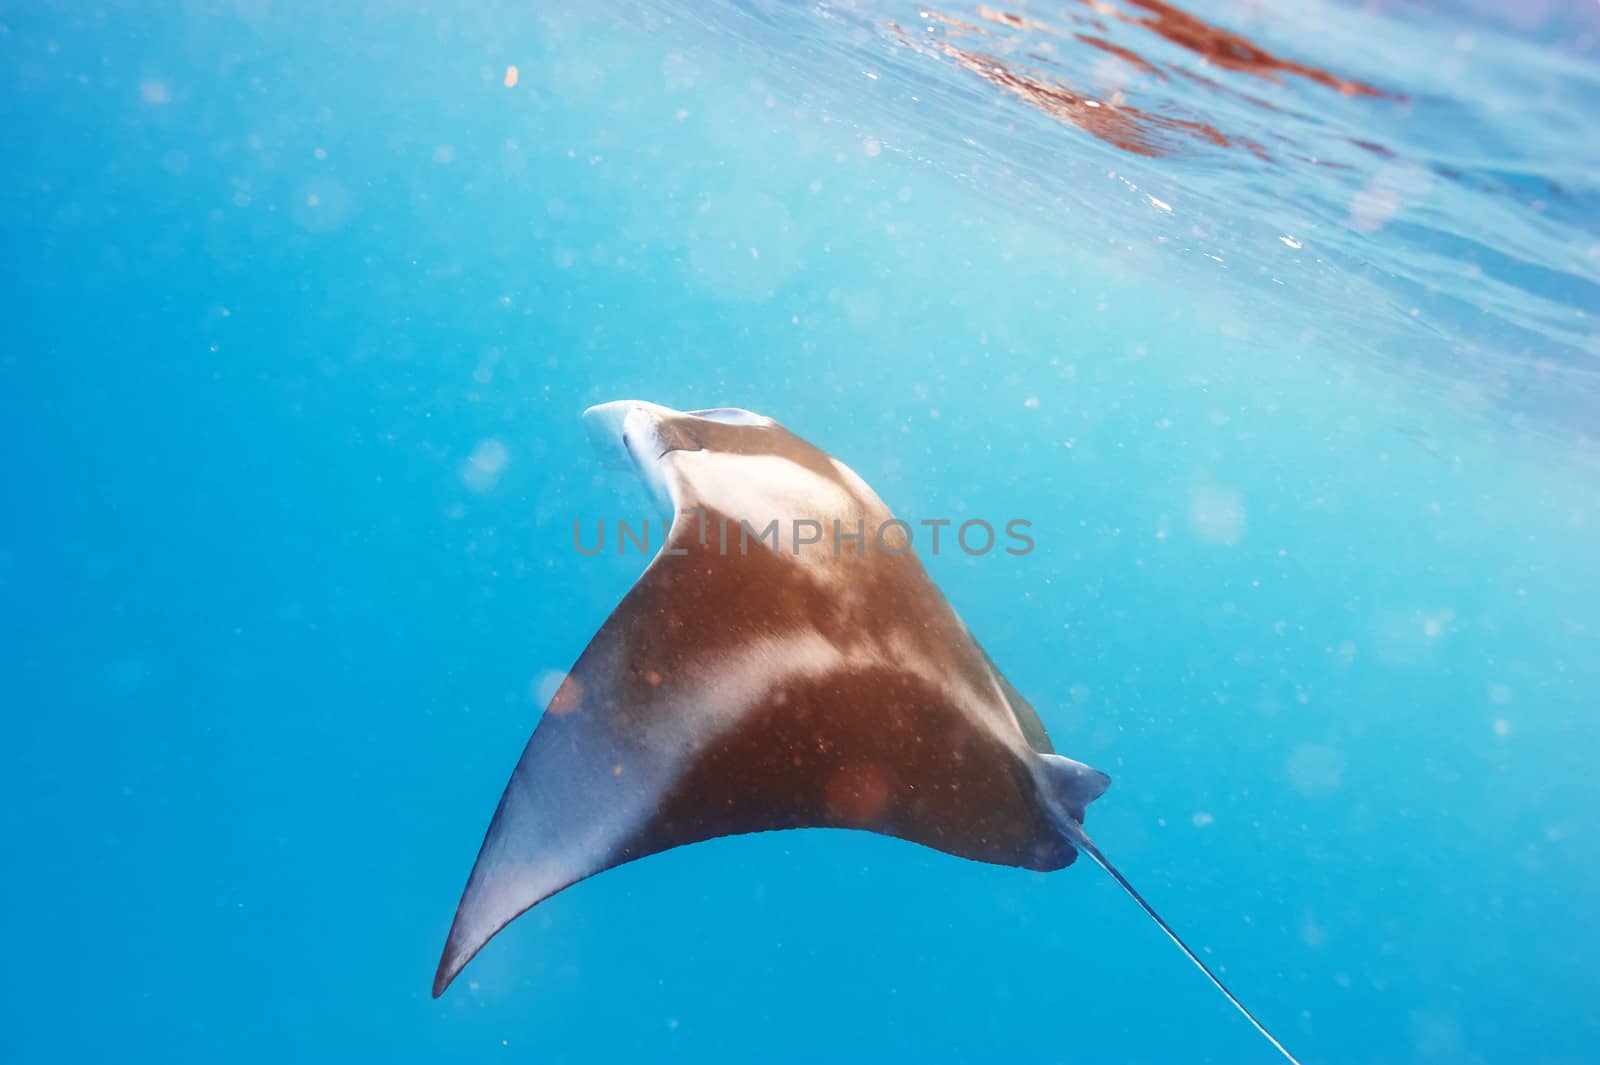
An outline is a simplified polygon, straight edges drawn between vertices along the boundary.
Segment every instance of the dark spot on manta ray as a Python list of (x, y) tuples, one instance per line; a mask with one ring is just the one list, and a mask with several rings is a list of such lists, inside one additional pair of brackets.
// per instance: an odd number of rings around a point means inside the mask
[(501, 799), (453, 920), (432, 990), (438, 997), (484, 944), (522, 912), (579, 881), (639, 858), (718, 837), (799, 828), (859, 829), (891, 836), (978, 861), (1048, 872), (1071, 865), (1082, 850), (1107, 871), (1247, 1019), (1290, 1061), (1294, 1060), (1111, 864), (1083, 829), (1086, 809), (1111, 783), (1101, 771), (1057, 754), (1037, 712), (993, 664), (913, 554), (723, 553), (702, 541), (692, 512), (740, 521), (778, 500), (797, 517), (878, 525), (893, 515), (850, 469), (769, 419), (730, 408), (686, 414), (639, 401), (592, 407), (585, 419), (603, 455), (626, 457), (673, 520), (666, 544), (597, 632), (551, 700)]

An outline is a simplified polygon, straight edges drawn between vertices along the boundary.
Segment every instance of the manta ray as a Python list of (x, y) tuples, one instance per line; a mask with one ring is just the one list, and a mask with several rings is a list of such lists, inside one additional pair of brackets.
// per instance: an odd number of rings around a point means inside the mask
[[(501, 798), (455, 914), (432, 989), (437, 998), (486, 942), (520, 914), (569, 886), (626, 862), (716, 837), (800, 828), (858, 829), (918, 843), (962, 858), (1041, 871), (1062, 869), (1084, 853), (1105, 870), (1285, 1059), (1295, 1060), (1108, 860), (1083, 829), (1087, 808), (1111, 783), (1107, 774), (1056, 752), (1039, 714), (1003, 675), (927, 574), (910, 543), (908, 529), (852, 469), (765, 416), (730, 408), (681, 412), (647, 402), (621, 401), (591, 407), (583, 416), (592, 441), (609, 465), (635, 470), (670, 521), (662, 547), (580, 656), (550, 700)], [(797, 518), (838, 535), (813, 540)]]

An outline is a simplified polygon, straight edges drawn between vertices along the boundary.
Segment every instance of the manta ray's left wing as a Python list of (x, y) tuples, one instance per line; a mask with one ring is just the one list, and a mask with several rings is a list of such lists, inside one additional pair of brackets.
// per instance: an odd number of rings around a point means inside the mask
[(639, 855), (620, 851), (646, 824), (696, 746), (698, 729), (693, 691), (663, 678), (682, 676), (684, 641), (671, 636), (687, 619), (676, 613), (684, 597), (678, 590), (695, 583), (697, 532), (675, 526), (666, 546), (601, 627), (557, 691), (529, 741), (498, 806), (460, 902), (434, 982), (433, 993), (437, 997), (477, 951), (515, 917), (565, 887)]

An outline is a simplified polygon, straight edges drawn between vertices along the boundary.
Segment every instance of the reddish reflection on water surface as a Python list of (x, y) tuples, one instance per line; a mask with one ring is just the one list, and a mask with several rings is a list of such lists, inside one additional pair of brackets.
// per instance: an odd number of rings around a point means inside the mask
[[(1086, 46), (1123, 63), (1129, 71), (1167, 84), (1175, 77), (1273, 113), (1280, 109), (1276, 104), (1228, 86), (1178, 64), (1147, 58), (1128, 42), (1112, 40), (1117, 25), (1137, 27), (1199, 57), (1206, 65), (1282, 84), (1286, 75), (1302, 78), (1347, 97), (1398, 98), (1380, 88), (1272, 53), (1237, 33), (1213, 25), (1162, 0), (1121, 0), (1126, 10), (1106, 0), (1078, 0), (1082, 10), (1063, 10), (1061, 25), (979, 4), (971, 12), (976, 21), (930, 9), (921, 13), (940, 34), (917, 39), (897, 26), (891, 26), (905, 45), (941, 55), (1007, 93), (1046, 114), (1128, 152), (1151, 157), (1173, 154), (1189, 143), (1244, 150), (1264, 161), (1274, 161), (1266, 146), (1251, 137), (1224, 132), (1190, 106), (1153, 108), (1132, 105), (1120, 88), (1095, 93), (1079, 89), (1059, 74), (1044, 74), (1037, 67), (1055, 67), (1062, 47)], [(1317, 161), (1285, 146), (1280, 154), (1306, 162)], [(1018, 62), (1018, 58), (1029, 60), (1033, 68)]]

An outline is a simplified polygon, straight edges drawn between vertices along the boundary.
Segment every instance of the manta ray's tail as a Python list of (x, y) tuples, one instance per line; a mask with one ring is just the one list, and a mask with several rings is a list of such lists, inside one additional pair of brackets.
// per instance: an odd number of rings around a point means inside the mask
[(1248, 1021), (1293, 1065), (1301, 1064), (1288, 1050), (1244, 1005), (1165, 921), (1088, 837), (1080, 825), (1070, 826), (1068, 833), (1074, 845), (1086, 853), (1109, 874)]

